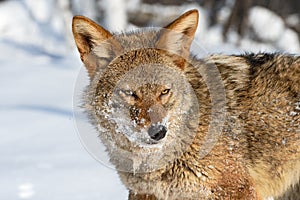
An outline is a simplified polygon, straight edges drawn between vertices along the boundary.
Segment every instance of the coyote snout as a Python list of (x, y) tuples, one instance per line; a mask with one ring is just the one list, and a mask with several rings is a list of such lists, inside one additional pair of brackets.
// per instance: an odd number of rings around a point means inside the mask
[(153, 85), (149, 88), (150, 84), (147, 84), (135, 89), (126, 90), (121, 88), (119, 94), (121, 98), (119, 103), (123, 105), (123, 112), (129, 112), (132, 123), (135, 124), (134, 130), (135, 128), (137, 131), (144, 130), (146, 134), (141, 134), (138, 136), (145, 139), (147, 138), (151, 144), (156, 143), (162, 140), (166, 136), (167, 132), (167, 113), (168, 115), (167, 107), (169, 107), (169, 102), (171, 95), (171, 91), (164, 86), (158, 85)]

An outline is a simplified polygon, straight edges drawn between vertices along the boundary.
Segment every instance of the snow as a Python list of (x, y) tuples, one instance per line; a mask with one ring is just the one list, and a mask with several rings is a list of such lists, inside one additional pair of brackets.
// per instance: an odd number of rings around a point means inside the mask
[[(258, 37), (262, 40), (270, 43), (274, 44), (274, 47), (282, 51), (292, 53), (298, 53), (299, 55), (300, 49), (300, 40), (296, 32), (286, 27), (284, 20), (280, 16), (273, 12), (267, 9), (262, 7), (258, 6), (251, 8), (249, 15), (249, 23)], [(291, 24), (295, 23), (299, 20), (296, 16), (291, 16), (287, 21)]]
[(300, 101), (295, 104), (296, 105), (295, 110), (300, 110)]
[(49, 3), (44, 2), (47, 0), (41, 0), (37, 1), (33, 0), (24, 0), (24, 3), (28, 9), (29, 9), (32, 16), (34, 18), (38, 21), (42, 23), (46, 23), (50, 21), (51, 16), (53, 16), (52, 13), (54, 5), (54, 0), (48, 0)]
[[(12, 200), (25, 199), (63, 200), (70, 199), (102, 199), (106, 200), (115, 199), (126, 199), (128, 193), (120, 181), (115, 171), (94, 160), (84, 149), (77, 135), (74, 124), (72, 102), (74, 86), (79, 71), (82, 66), (76, 49), (69, 49), (69, 45), (57, 38), (39, 30), (40, 26), (30, 20), (22, 3), (17, 1), (12, 1), (0, 5), (0, 10), (1, 19), (6, 19), (0, 21), (0, 47), (1, 51), (0, 62), (0, 89), (1, 93), (0, 106), (0, 138), (0, 188), (0, 199), (8, 199)], [(47, 44), (56, 46), (48, 49)], [(13, 10), (21, 15), (14, 15)]]
[[(285, 27), (284, 22), (280, 17), (271, 11), (267, 9), (262, 7), (256, 6), (251, 9), (249, 15), (249, 22), (253, 27), (254, 30), (258, 35), (261, 39), (274, 41), (278, 39), (281, 35), (284, 30)], [(267, 29), (269, 31), (264, 31)]]
[[(73, 44), (69, 44), (71, 13), (61, 14), (59, 8), (54, 6), (54, 0), (48, 1), (19, 0), (0, 2), (0, 89), (1, 93), (0, 104), (0, 178), (0, 199), (15, 200), (19, 199), (44, 200), (82, 200), (91, 199), (112, 200), (127, 199), (128, 192), (121, 183), (116, 172), (110, 167), (96, 161), (88, 152), (95, 152), (91, 148), (98, 148), (99, 141), (94, 141), (93, 147), (84, 147), (84, 138), (78, 137), (73, 114), (73, 104), (74, 90), (78, 75), (82, 68), (78, 53)], [(271, 35), (262, 35), (272, 40), (279, 39), (277, 48), (269, 44), (259, 44), (245, 38), (241, 44), (243, 48), (237, 48), (234, 44), (224, 43), (221, 39), (221, 31), (219, 27), (208, 28), (204, 21), (200, 26), (199, 34), (205, 34), (205, 38), (199, 36), (199, 41), (208, 52), (229, 53), (236, 53), (243, 52), (244, 48), (248, 50), (261, 51), (275, 50), (280, 47), (299, 54), (300, 48), (293, 31), (283, 28), (281, 20), (276, 20), (271, 23), (276, 25), (271, 30)], [(124, 29), (126, 19), (118, 19), (125, 14), (120, 12), (110, 23), (115, 23), (117, 30)], [(90, 3), (81, 8), (85, 10), (93, 10), (89, 7), (94, 4)], [(263, 21), (257, 16), (253, 16), (252, 22)], [(205, 14), (201, 17), (205, 20)], [(76, 123), (81, 122), (80, 118)]]
[(32, 197), (33, 197), (34, 193), (35, 195), (34, 186), (30, 183), (23, 183), (25, 184), (21, 184), (19, 187), (19, 197), (22, 199), (28, 199)]
[(0, 59), (1, 66), (0, 85), (1, 95), (0, 108), (1, 112), (0, 119), (1, 126), (0, 131), (1, 140), (0, 145), (1, 164), (0, 181), (0, 199), (100, 199), (125, 199), (127, 195), (125, 188), (121, 185), (115, 171), (104, 166), (92, 159), (83, 148), (76, 134), (72, 113), (72, 101), (74, 85), (78, 70), (81, 65), (75, 52), (58, 59), (46, 56), (36, 55), (12, 45), (1, 41), (0, 48), (5, 50)]
[(124, 0), (103, 0), (102, 3), (102, 4), (106, 4), (106, 17), (105, 22), (108, 29), (112, 31), (121, 31), (126, 29), (127, 23), (126, 3)]
[(277, 44), (279, 48), (284, 50), (286, 52), (295, 52), (293, 53), (299, 52), (300, 48), (300, 44), (297, 33), (294, 31), (290, 29), (285, 29), (276, 44)]

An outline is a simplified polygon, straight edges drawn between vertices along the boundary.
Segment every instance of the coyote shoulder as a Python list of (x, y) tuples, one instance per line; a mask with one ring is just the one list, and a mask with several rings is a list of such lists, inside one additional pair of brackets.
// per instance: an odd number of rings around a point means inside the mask
[[(140, 31), (121, 34), (113, 34), (86, 17), (76, 15), (73, 19), (73, 34), (82, 61), (85, 65), (91, 81), (84, 94), (85, 106), (91, 122), (98, 130), (100, 138), (107, 149), (111, 162), (115, 165), (121, 179), (129, 191), (129, 199), (147, 200), (164, 199), (245, 199), (262, 200), (270, 197), (300, 199), (299, 181), (300, 177), (300, 56), (262, 53), (238, 55), (213, 55), (198, 59), (189, 51), (198, 24), (198, 11), (192, 10), (187, 12), (161, 30)], [(201, 154), (203, 147), (211, 147), (205, 154)], [(208, 132), (215, 138), (208, 138)], [(214, 130), (213, 126), (222, 127)]]

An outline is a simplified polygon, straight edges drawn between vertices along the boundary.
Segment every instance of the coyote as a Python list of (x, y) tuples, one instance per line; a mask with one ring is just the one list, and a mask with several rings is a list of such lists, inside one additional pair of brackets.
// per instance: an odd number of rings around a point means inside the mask
[(204, 58), (198, 58), (190, 50), (198, 23), (198, 10), (190, 10), (162, 29), (148, 29), (127, 33), (113, 34), (86, 17), (78, 16), (73, 17), (72, 31), (82, 61), (85, 65), (90, 81), (84, 94), (84, 107), (110, 157), (110, 161), (116, 168), (123, 184), (129, 189), (129, 200), (182, 199), (231, 199), (260, 200), (270, 198), (300, 199), (299, 181), (300, 175), (300, 56), (275, 53), (267, 53), (235, 55), (210, 55)]

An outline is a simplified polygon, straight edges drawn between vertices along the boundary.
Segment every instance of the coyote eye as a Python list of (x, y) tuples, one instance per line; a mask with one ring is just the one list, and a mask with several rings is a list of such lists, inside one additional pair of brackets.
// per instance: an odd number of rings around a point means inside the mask
[(166, 89), (162, 91), (161, 94), (161, 95), (165, 95), (169, 93), (170, 89)]
[(124, 90), (122, 91), (125, 95), (132, 96), (133, 95), (133, 91), (129, 90)]
[(138, 99), (138, 97), (135, 92), (134, 92), (131, 90), (121, 90), (120, 92), (124, 94), (126, 96), (131, 97), (135, 97), (133, 98)]

